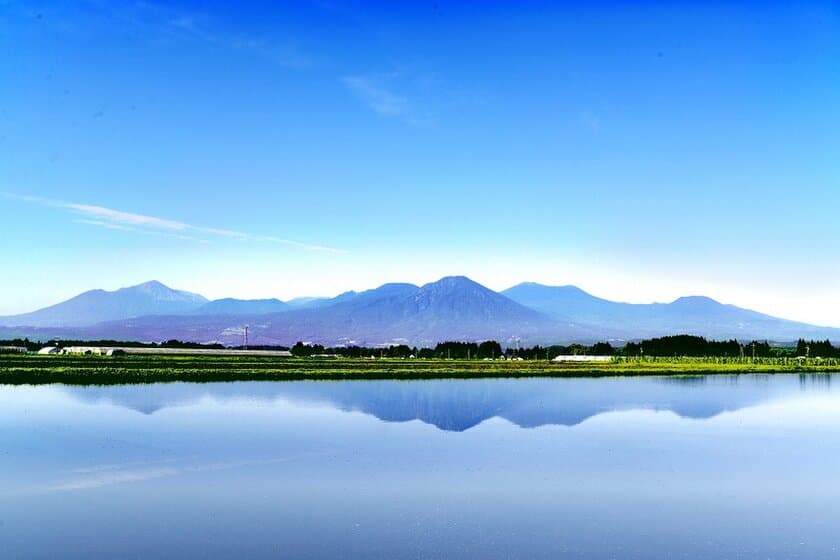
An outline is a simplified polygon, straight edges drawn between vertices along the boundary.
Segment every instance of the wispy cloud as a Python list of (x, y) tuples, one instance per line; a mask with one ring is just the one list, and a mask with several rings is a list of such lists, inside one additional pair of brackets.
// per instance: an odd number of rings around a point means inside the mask
[(36, 490), (51, 492), (62, 492), (86, 490), (121, 484), (126, 484), (195, 473), (221, 471), (263, 465), (269, 465), (283, 463), (307, 458), (328, 455), (328, 451), (306, 453), (285, 457), (219, 462), (182, 466), (171, 465), (172, 460), (160, 461), (167, 466), (151, 466), (147, 468), (135, 469), (133, 463), (127, 463), (123, 465), (108, 465), (83, 469), (77, 469), (75, 473), (87, 475), (36, 488)]
[(272, 40), (265, 37), (247, 36), (235, 36), (226, 34), (213, 30), (207, 18), (198, 14), (180, 13), (171, 17), (165, 22), (172, 30), (195, 39), (220, 47), (234, 49), (263, 58), (280, 66), (293, 69), (305, 68), (311, 64), (310, 59), (293, 46), (288, 44), (279, 44)]
[(148, 229), (143, 229), (129, 226), (118, 223), (84, 218), (72, 220), (76, 223), (100, 227), (111, 230), (137, 233), (145, 235), (150, 235), (168, 237), (176, 239), (208, 244), (207, 240), (191, 236), (180, 234), (167, 233), (167, 232)]
[(601, 120), (599, 116), (590, 112), (584, 111), (579, 114), (579, 118), (582, 125), (587, 128), (594, 133), (599, 133), (601, 126)]
[(47, 490), (58, 491), (69, 491), (90, 489), (119, 484), (138, 482), (176, 475), (180, 473), (180, 470), (172, 468), (158, 468), (136, 471), (123, 471), (104, 474), (93, 477), (86, 478), (68, 481), (56, 484), (47, 488)]
[(209, 236), (255, 242), (264, 242), (289, 246), (305, 250), (338, 253), (346, 252), (340, 249), (273, 236), (255, 234), (234, 230), (195, 225), (168, 219), (118, 210), (96, 205), (75, 203), (36, 196), (2, 192), (0, 195), (6, 198), (23, 202), (62, 209), (81, 217), (75, 222), (116, 230), (148, 234), (161, 234), (186, 240), (207, 241), (196, 236)]
[(370, 79), (357, 76), (351, 76), (341, 79), (354, 95), (355, 95), (363, 100), (371, 109), (380, 114), (388, 116), (398, 116), (406, 114), (409, 110), (409, 105), (406, 99), (374, 84)]
[(340, 79), (351, 93), (361, 100), (371, 109), (382, 116), (399, 118), (414, 126), (426, 126), (430, 125), (430, 120), (420, 116), (408, 99), (391, 91), (387, 88), (371, 78), (360, 76), (346, 76)]
[(141, 39), (154, 44), (174, 39), (205, 43), (216, 48), (239, 51), (245, 55), (260, 58), (281, 67), (291, 69), (301, 69), (312, 65), (311, 58), (299, 49), (294, 38), (269, 34), (256, 34), (245, 28), (236, 28), (228, 20), (203, 12), (199, 9), (185, 9), (175, 6), (171, 2), (139, 0), (132, 2), (115, 2), (95, 1), (86, 3), (91, 13), (90, 17), (79, 17), (73, 3), (51, 5), (48, 10), (29, 8), (25, 2), (13, 2), (9, 5), (21, 4), (18, 11), (28, 18), (37, 19), (38, 25), (45, 26), (67, 33), (83, 33), (119, 31), (137, 33)]

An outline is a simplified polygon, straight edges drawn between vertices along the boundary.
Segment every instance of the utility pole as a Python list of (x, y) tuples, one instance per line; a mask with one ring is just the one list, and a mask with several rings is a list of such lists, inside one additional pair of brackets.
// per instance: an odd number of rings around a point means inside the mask
[(248, 337), (249, 325), (245, 325), (244, 330), (244, 349), (247, 350), (248, 348)]

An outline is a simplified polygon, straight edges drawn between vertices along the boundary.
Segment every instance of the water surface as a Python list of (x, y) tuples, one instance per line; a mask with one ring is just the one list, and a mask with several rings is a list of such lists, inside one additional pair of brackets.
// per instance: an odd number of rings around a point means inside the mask
[(840, 517), (840, 396), (837, 376), (774, 375), (682, 378), (555, 379), (164, 384), (99, 387), (41, 386), (0, 386), (0, 558), (348, 558), (823, 558), (839, 556), (836, 522)]

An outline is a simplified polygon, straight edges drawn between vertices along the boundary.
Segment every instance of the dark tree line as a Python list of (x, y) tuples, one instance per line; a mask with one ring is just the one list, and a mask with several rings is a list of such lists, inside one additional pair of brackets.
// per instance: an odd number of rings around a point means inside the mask
[(219, 343), (206, 344), (191, 342), (186, 342), (173, 339), (168, 341), (157, 343), (150, 343), (134, 341), (123, 341), (108, 339), (91, 340), (69, 339), (51, 340), (43, 343), (30, 341), (28, 338), (18, 339), (9, 340), (0, 340), (0, 346), (18, 346), (25, 347), (30, 351), (36, 351), (46, 346), (60, 346), (64, 347), (73, 346), (108, 347), (153, 348), (174, 348), (197, 349), (222, 349), (226, 347)]
[[(304, 357), (326, 355), (353, 358), (403, 358), (450, 359), (497, 359), (503, 357), (508, 359), (549, 360), (561, 355), (603, 355), (669, 357), (681, 356), (690, 357), (733, 357), (758, 358), (781, 357), (840, 358), (840, 348), (833, 346), (829, 340), (819, 341), (799, 339), (795, 347), (772, 346), (766, 341), (754, 341), (743, 343), (736, 340), (717, 341), (690, 335), (675, 335), (630, 342), (621, 347), (614, 347), (608, 342), (599, 342), (592, 345), (573, 344), (567, 346), (559, 345), (505, 348), (497, 341), (470, 342), (454, 341), (439, 342), (434, 348), (419, 348), (406, 345), (393, 345), (386, 347), (326, 347), (322, 345), (297, 343), (290, 349), (294, 356)], [(133, 341), (101, 340), (55, 340), (45, 343), (31, 341), (27, 338), (0, 341), (0, 346), (25, 347), (29, 351), (36, 351), (45, 346), (58, 345), (62, 346), (147, 347), (198, 349), (221, 349), (226, 347), (219, 343), (205, 344), (173, 340), (157, 343), (145, 343)], [(289, 348), (282, 346), (264, 346), (252, 345), (249, 349), (284, 350)]]
[(36, 351), (40, 349), (43, 345), (39, 343), (30, 341), (28, 338), (14, 338), (16, 339), (4, 340), (0, 340), (0, 347), (6, 346), (7, 347), (21, 347), (25, 348), (29, 351)]
[(326, 347), (320, 344), (305, 344), (301, 342), (297, 342), (290, 350), (293, 355), (299, 357), (307, 357), (323, 355), (356, 358), (378, 357), (389, 358), (407, 358), (413, 355), (417, 355), (417, 348), (411, 348), (406, 345), (394, 345), (387, 347), (364, 347), (360, 346), (338, 347)]
[(438, 343), (434, 348), (425, 348), (410, 347), (406, 345), (393, 345), (386, 347), (368, 347), (360, 346), (338, 347), (326, 347), (320, 344), (305, 344), (299, 341), (290, 349), (292, 354), (299, 357), (324, 356), (322, 355), (356, 358), (408, 358), (412, 357), (429, 359), (436, 358), (469, 359), (497, 358), (503, 355), (502, 346), (496, 341), (487, 341), (479, 343), (450, 341)]
[(512, 359), (516, 358), (529, 359), (551, 359), (559, 355), (570, 354), (610, 355), (617, 353), (609, 343), (603, 342), (590, 346), (576, 344), (569, 346), (554, 345), (545, 347), (539, 345), (528, 348), (503, 348), (499, 342), (493, 340), (478, 342), (448, 341), (438, 343), (434, 348), (411, 348), (406, 345), (400, 345), (385, 347), (328, 347), (318, 344), (305, 344), (298, 342), (291, 349), (293, 356), (308, 357), (322, 355), (347, 357), (406, 358), (411, 357), (429, 359), (497, 359), (501, 358)]
[(810, 357), (814, 358), (818, 357), (827, 358), (840, 358), (840, 349), (833, 346), (829, 340), (821, 341), (807, 341), (799, 338), (795, 351), (796, 356)]
[(607, 342), (599, 342), (593, 345), (572, 344), (567, 346), (559, 345), (542, 346), (538, 345), (532, 347), (516, 348), (508, 347), (505, 352), (505, 358), (512, 359), (520, 358), (528, 360), (551, 359), (561, 355), (614, 355), (618, 353), (612, 345)]
[(630, 356), (681, 356), (700, 357), (704, 356), (727, 357), (740, 357), (743, 349), (737, 340), (719, 341), (710, 341), (702, 337), (686, 335), (676, 335), (646, 340), (636, 343), (632, 342), (625, 345), (623, 353)]
[(621, 355), (634, 356), (648, 356), (667, 357), (676, 356), (699, 357), (729, 357), (762, 358), (804, 356), (817, 357), (840, 357), (840, 351), (827, 340), (820, 342), (799, 340), (796, 349), (770, 345), (768, 341), (754, 341), (743, 343), (736, 340), (720, 341), (708, 340), (703, 337), (687, 335), (677, 335), (627, 343), (621, 351)]
[(499, 358), (504, 354), (501, 345), (495, 341), (484, 341), (479, 343), (471, 342), (464, 342), (448, 341), (446, 342), (438, 343), (431, 353), (421, 351), (419, 357), (429, 357), (459, 359), (472, 359)]
[(691, 335), (677, 335), (648, 339), (636, 342), (629, 342), (622, 347), (614, 347), (608, 342), (600, 342), (590, 345), (574, 344), (566, 346), (560, 345), (503, 348), (497, 341), (471, 342), (449, 341), (439, 343), (433, 348), (410, 348), (406, 346), (392, 346), (388, 348), (324, 348), (320, 346), (308, 347), (299, 344), (301, 348), (295, 355), (309, 355), (325, 353), (351, 357), (407, 357), (447, 359), (491, 359), (503, 357), (508, 359), (549, 360), (561, 355), (605, 355), (665, 357), (700, 357), (761, 358), (802, 356), (817, 357), (840, 357), (840, 348), (835, 347), (828, 341), (798, 341), (796, 348), (773, 346), (767, 341), (740, 342), (734, 339), (718, 341)]

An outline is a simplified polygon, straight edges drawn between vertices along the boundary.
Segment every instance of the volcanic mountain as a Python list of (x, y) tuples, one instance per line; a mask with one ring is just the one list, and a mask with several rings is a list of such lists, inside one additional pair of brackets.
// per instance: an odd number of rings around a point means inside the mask
[(778, 318), (700, 296), (684, 297), (669, 303), (631, 304), (601, 299), (573, 286), (549, 286), (533, 283), (520, 284), (498, 293), (463, 276), (451, 276), (421, 286), (405, 283), (392, 283), (361, 292), (349, 291), (332, 298), (300, 298), (286, 303), (276, 299), (244, 300), (227, 298), (210, 302), (197, 294), (171, 289), (155, 281), (110, 292), (94, 290), (47, 308), (27, 314), (0, 318), (0, 324), (13, 328), (0, 329), (0, 336), (29, 336), (34, 339), (57, 338), (119, 339), (148, 341), (177, 340), (241, 344), (244, 327), (248, 324), (251, 344), (291, 345), (298, 341), (335, 345), (385, 345), (390, 344), (431, 345), (443, 340), (496, 340), (506, 345), (609, 341), (620, 343), (627, 340), (675, 334), (695, 334), (714, 339), (793, 341), (799, 337), (840, 340), (840, 329), (815, 326)]

